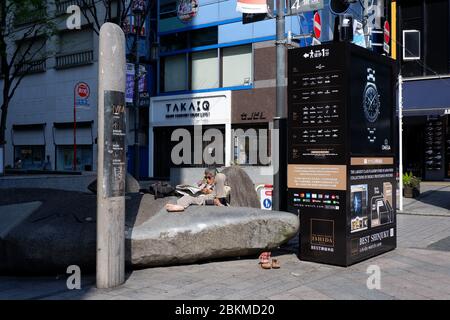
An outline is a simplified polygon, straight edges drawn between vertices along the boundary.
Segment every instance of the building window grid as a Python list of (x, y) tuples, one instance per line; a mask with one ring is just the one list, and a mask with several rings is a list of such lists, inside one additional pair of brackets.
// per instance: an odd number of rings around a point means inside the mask
[[(219, 86), (216, 88), (194, 89), (197, 90), (202, 90), (217, 89), (229, 87), (241, 87), (248, 86), (249, 90), (251, 88), (254, 82), (253, 75), (254, 77), (254, 65), (253, 61), (254, 53), (254, 49), (252, 43), (247, 44), (234, 46), (219, 47), (215, 48), (218, 52), (218, 59), (219, 79)], [(224, 87), (223, 82), (223, 49), (236, 47), (240, 47), (242, 46), (250, 46), (251, 50), (250, 75), (250, 83), (247, 85), (244, 84), (240, 85), (228, 86)], [(193, 51), (189, 51), (181, 54), (185, 55), (186, 63), (185, 81), (187, 82), (186, 90), (181, 90), (181, 92), (189, 91), (193, 91), (191, 78), (192, 76), (192, 52), (200, 52), (209, 51), (205, 49), (206, 50)], [(158, 77), (159, 84), (158, 85), (158, 93), (175, 93), (179, 91), (167, 91), (164, 85), (164, 71), (165, 67), (160, 65), (165, 63), (159, 59), (158, 62), (158, 70), (160, 73), (160, 77)], [(172, 56), (171, 54), (166, 56)]]
[[(429, 35), (430, 31), (428, 11), (428, 4), (431, 4), (426, 0), (417, 0), (420, 4), (420, 16), (410, 16), (406, 14), (407, 8), (400, 3), (399, 14), (399, 21), (402, 21), (399, 30), (400, 39), (402, 39), (401, 46), (402, 51), (404, 50), (403, 35), (403, 30), (414, 29), (420, 32), (420, 51), (421, 55), (420, 59), (401, 59), (400, 63), (403, 74), (404, 70), (408, 70), (404, 76), (407, 77), (423, 77), (436, 74), (442, 75), (450, 73), (450, 54), (447, 58), (446, 72), (434, 72), (434, 70), (428, 66), (428, 60), (430, 59), (427, 46), (429, 45), (430, 37)], [(406, 69), (412, 64), (418, 64), (418, 69), (420, 69), (420, 74), (415, 71)], [(415, 21), (420, 21), (420, 27), (411, 27), (409, 24)], [(447, 1), (447, 11), (450, 12), (450, 1)], [(447, 45), (450, 53), (450, 40)], [(449, 37), (450, 33), (445, 36)], [(403, 3), (409, 4), (407, 1)], [(449, 27), (450, 23), (448, 23)]]

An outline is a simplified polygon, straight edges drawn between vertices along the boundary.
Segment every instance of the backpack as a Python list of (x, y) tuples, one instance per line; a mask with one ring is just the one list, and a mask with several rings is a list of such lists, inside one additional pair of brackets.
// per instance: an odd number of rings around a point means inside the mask
[(154, 194), (155, 199), (167, 197), (166, 196), (174, 195), (173, 194), (175, 190), (169, 183), (165, 182), (158, 181), (150, 185), (150, 189), (149, 191)]

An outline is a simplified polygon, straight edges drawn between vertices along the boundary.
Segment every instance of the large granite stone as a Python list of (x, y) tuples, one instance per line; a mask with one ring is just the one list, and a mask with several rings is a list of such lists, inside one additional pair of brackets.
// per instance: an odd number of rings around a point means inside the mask
[(242, 256), (256, 254), (264, 250), (270, 250), (276, 248), (290, 239), (297, 233), (299, 226), (299, 221), (296, 215), (287, 212), (267, 211), (253, 208), (237, 207), (212, 207), (206, 206), (196, 207), (192, 206), (182, 213), (168, 213), (164, 211), (159, 212), (144, 223), (134, 228), (127, 237), (131, 242), (131, 264), (138, 267), (155, 266), (184, 263), (189, 263), (216, 258)]
[[(188, 263), (222, 257), (241, 256), (258, 253), (262, 250), (274, 248), (293, 237), (298, 229), (298, 217), (289, 213), (238, 207), (191, 206), (184, 213), (169, 213), (164, 209), (165, 203), (177, 201), (175, 196), (155, 200), (152, 195), (135, 193), (126, 196), (126, 258), (128, 266), (135, 267), (159, 266), (181, 263)], [(5, 228), (0, 238), (0, 274), (8, 273), (45, 274), (56, 272), (65, 273), (68, 265), (79, 265), (83, 273), (95, 271), (96, 247), (96, 196), (92, 194), (49, 189), (4, 189), (0, 194), (0, 220), (2, 213), (9, 212), (12, 204), (17, 213), (23, 205), (23, 219), (14, 220), (13, 227)], [(29, 203), (36, 204), (32, 209)]]
[[(127, 173), (125, 183), (126, 193), (138, 193), (140, 190), (140, 185), (139, 183), (131, 174)], [(95, 178), (87, 187), (88, 190), (95, 194), (97, 193), (97, 179)]]
[(223, 169), (221, 172), (226, 175), (226, 184), (231, 187), (230, 204), (234, 207), (245, 207), (260, 208), (260, 205), (257, 193), (256, 194), (254, 183), (245, 171), (238, 166), (231, 166)]

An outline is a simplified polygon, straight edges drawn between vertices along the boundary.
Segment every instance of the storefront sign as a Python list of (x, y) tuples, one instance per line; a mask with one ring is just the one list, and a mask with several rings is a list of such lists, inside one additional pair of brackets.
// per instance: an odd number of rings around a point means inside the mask
[(199, 5), (198, 0), (179, 0), (177, 6), (177, 15), (178, 19), (184, 23), (190, 22), (197, 14), (199, 9)]
[(252, 112), (248, 113), (246, 112), (242, 112), (240, 115), (241, 120), (244, 121), (250, 121), (261, 120), (265, 120), (267, 119), (264, 113), (265, 112)]
[(201, 94), (181, 95), (166, 97), (156, 97), (151, 99), (151, 121), (152, 125), (161, 125), (165, 126), (178, 125), (212, 124), (225, 123), (230, 122), (231, 114), (231, 110), (230, 91), (224, 91), (207, 94)]

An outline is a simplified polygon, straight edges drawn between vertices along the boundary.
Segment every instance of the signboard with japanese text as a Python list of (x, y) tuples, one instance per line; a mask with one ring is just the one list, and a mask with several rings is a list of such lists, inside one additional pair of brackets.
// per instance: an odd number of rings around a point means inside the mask
[(288, 0), (287, 3), (287, 14), (290, 15), (294, 15), (305, 12), (323, 9), (324, 7), (324, 0)]
[(391, 59), (349, 43), (333, 43), (324, 45), (288, 50), (288, 210), (301, 215), (299, 259), (310, 261), (346, 266), (396, 248), (396, 206), (395, 151), (392, 142), (396, 131), (393, 120), (395, 116), (394, 93), (395, 67)]

